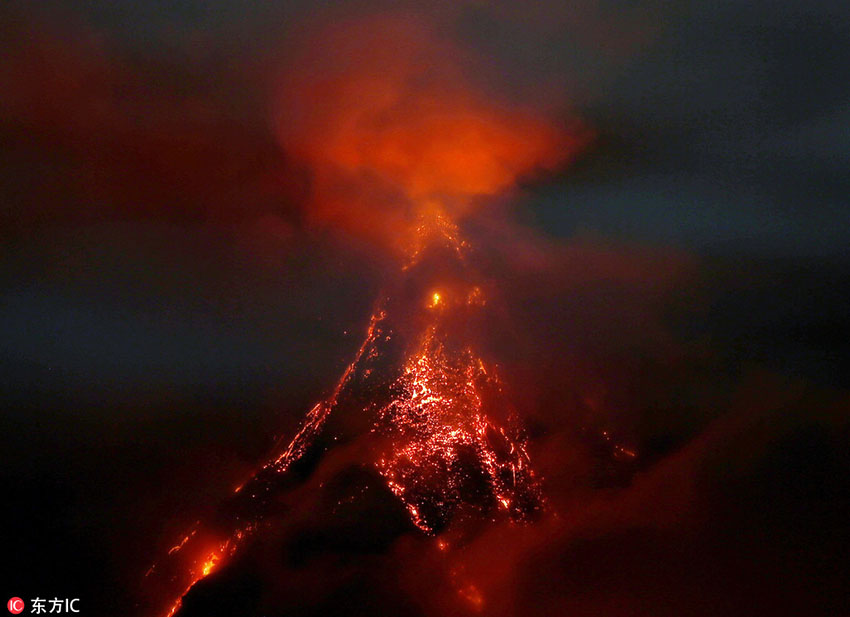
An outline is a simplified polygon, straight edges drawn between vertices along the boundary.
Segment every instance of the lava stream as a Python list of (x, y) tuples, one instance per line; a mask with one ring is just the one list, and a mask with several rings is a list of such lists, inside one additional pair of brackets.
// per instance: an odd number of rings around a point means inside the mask
[[(466, 325), (486, 302), (465, 261), (466, 244), (452, 223), (438, 214), (419, 226), (419, 239), (401, 270), (400, 287), (405, 293), (385, 293), (372, 314), (363, 342), (328, 397), (316, 404), (308, 413), (298, 433), (237, 490), (215, 524), (197, 527), (169, 552), (170, 563), (156, 564), (178, 587), (179, 597), (166, 613), (170, 617), (180, 610), (183, 596), (201, 580), (221, 567), (249, 537), (261, 529), (268, 510), (293, 481), (293, 466), (304, 463), (311, 451), (321, 453), (332, 443), (363, 439), (371, 443), (372, 460), (362, 461), (374, 469), (392, 494), (404, 504), (413, 526), (432, 536), (463, 517), (506, 517), (514, 521), (528, 520), (543, 508), (542, 491), (531, 467), (524, 437), (495, 371), (473, 349), (473, 339)], [(435, 275), (454, 281), (434, 288)], [(341, 421), (329, 429), (329, 422), (335, 414)], [(361, 429), (346, 428), (348, 419)]]

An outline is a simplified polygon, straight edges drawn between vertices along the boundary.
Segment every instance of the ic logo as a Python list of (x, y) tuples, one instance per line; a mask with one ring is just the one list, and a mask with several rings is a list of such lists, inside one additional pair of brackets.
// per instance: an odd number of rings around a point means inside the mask
[(14, 597), (9, 599), (7, 603), (7, 607), (10, 613), (17, 615), (23, 612), (25, 607), (25, 603), (20, 597)]

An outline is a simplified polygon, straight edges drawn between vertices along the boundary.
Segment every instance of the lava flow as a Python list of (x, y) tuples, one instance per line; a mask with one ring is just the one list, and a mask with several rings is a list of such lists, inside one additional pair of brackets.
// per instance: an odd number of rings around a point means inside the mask
[[(473, 508), (484, 514), (497, 505), (516, 518), (525, 518), (540, 506), (539, 493), (531, 471), (525, 445), (519, 435), (510, 435), (484, 414), (483, 391), (489, 389), (499, 392), (500, 385), (473, 351), (467, 347), (450, 353), (441, 337), (439, 323), (427, 326), (418, 349), (406, 362), (403, 373), (391, 388), (398, 396), (379, 411), (374, 430), (390, 435), (391, 448), (377, 462), (378, 468), (393, 493), (404, 502), (414, 523), (425, 532), (431, 532), (446, 523), (453, 512), (462, 507)], [(443, 301), (438, 291), (433, 293), (430, 308), (438, 309)]]
[[(311, 408), (299, 431), (248, 481), (239, 487), (216, 521), (193, 529), (171, 550), (167, 560), (153, 567), (177, 582), (179, 597), (227, 561), (247, 538), (261, 529), (268, 508), (305, 473), (311, 462), (335, 444), (363, 440), (368, 443), (369, 463), (407, 510), (412, 524), (424, 533), (434, 535), (464, 517), (528, 520), (543, 508), (542, 493), (530, 465), (525, 440), (496, 373), (472, 348), (470, 333), (486, 301), (480, 285), (468, 283), (472, 278), (456, 228), (443, 220), (437, 225), (424, 223), (418, 228), (425, 235), (404, 266), (393, 292), (384, 294), (370, 320), (364, 341), (329, 396)], [(175, 615), (182, 605), (180, 597), (166, 613)]]

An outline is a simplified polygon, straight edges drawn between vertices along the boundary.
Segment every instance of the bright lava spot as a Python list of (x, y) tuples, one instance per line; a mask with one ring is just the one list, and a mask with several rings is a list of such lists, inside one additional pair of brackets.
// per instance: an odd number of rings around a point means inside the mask
[(202, 569), (202, 575), (205, 576), (209, 575), (214, 568), (218, 560), (218, 556), (212, 553), (204, 563)]

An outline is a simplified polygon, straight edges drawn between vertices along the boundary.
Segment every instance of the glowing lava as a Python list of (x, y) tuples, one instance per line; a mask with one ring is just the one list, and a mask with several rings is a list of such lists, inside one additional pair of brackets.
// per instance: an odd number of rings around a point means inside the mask
[[(275, 499), (293, 465), (305, 457), (323, 433), (329, 430), (336, 440), (338, 427), (327, 428), (333, 412), (366, 415), (369, 427), (365, 435), (341, 437), (374, 440), (372, 466), (388, 488), (405, 506), (414, 526), (431, 535), (463, 517), (505, 517), (516, 522), (527, 520), (544, 507), (539, 484), (533, 473), (523, 434), (507, 402), (497, 375), (472, 348), (463, 326), (485, 302), (480, 285), (455, 282), (437, 287), (423, 280), (420, 298), (400, 306), (391, 293), (385, 294), (371, 317), (363, 342), (328, 397), (310, 409), (299, 431), (251, 478), (233, 492), (230, 517), (217, 530), (196, 528), (169, 551), (170, 559), (186, 553), (186, 575), (175, 574), (175, 579), (185, 581), (180, 596), (217, 569), (260, 527), (267, 505)], [(418, 281), (435, 263), (444, 271), (447, 263), (459, 263), (463, 272), (465, 242), (459, 241), (456, 228), (440, 221), (435, 227), (422, 226), (422, 244), (414, 244), (402, 280)], [(425, 248), (428, 238), (438, 249), (436, 258)], [(182, 600), (178, 599), (167, 613), (172, 616), (179, 610)], [(472, 605), (479, 605), (478, 595), (470, 594)]]
[(391, 387), (398, 395), (380, 411), (374, 430), (390, 436), (392, 447), (378, 460), (378, 469), (395, 495), (405, 503), (415, 524), (424, 531), (431, 532), (445, 524), (456, 510), (467, 508), (484, 514), (496, 507), (506, 509), (514, 518), (523, 519), (539, 506), (540, 498), (524, 443), (517, 435), (511, 435), (488, 419), (483, 411), (482, 390), (486, 388), (499, 391), (499, 383), (486, 369), (483, 362), (468, 348), (448, 352), (440, 337), (437, 324), (429, 327), (422, 338), (418, 351), (408, 359), (402, 375)]

